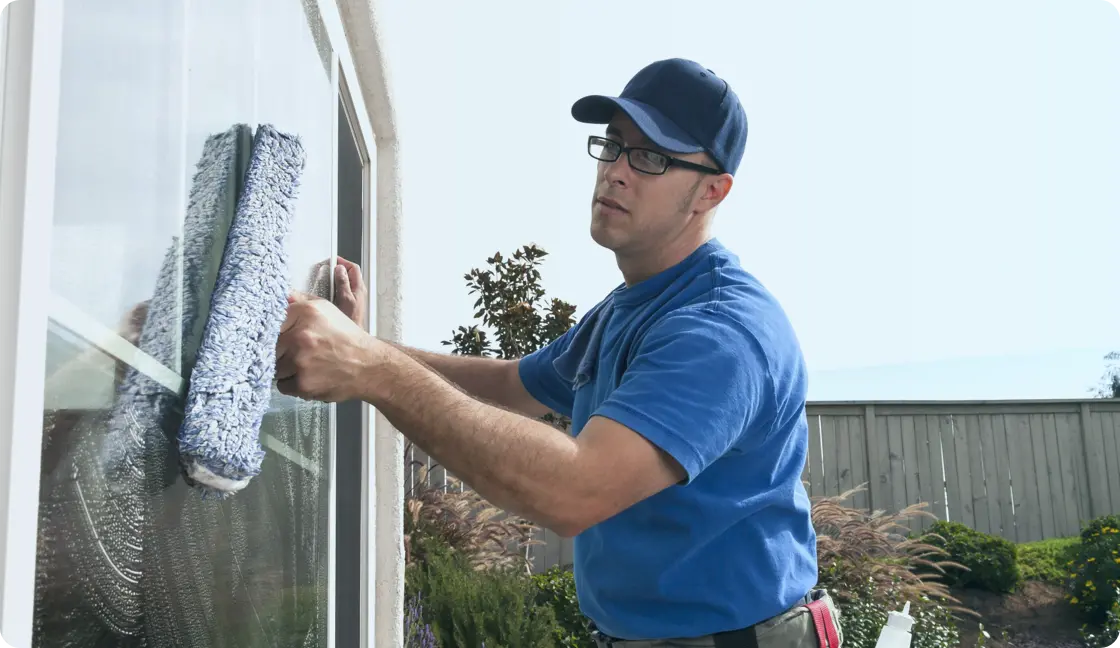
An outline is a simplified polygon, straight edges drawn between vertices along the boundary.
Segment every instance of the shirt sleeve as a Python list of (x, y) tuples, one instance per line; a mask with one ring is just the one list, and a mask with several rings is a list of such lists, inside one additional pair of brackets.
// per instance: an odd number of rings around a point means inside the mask
[(771, 397), (768, 364), (757, 340), (743, 325), (722, 314), (706, 310), (681, 311), (666, 317), (646, 334), (625, 372), (618, 387), (594, 414), (614, 420), (635, 431), (673, 457), (687, 472), (687, 484), (737, 443)]
[(519, 377), (527, 391), (538, 401), (554, 411), (570, 418), (574, 404), (574, 395), (571, 383), (563, 379), (553, 365), (554, 360), (566, 351), (578, 325), (571, 327), (568, 331), (545, 346), (521, 358), (518, 364)]

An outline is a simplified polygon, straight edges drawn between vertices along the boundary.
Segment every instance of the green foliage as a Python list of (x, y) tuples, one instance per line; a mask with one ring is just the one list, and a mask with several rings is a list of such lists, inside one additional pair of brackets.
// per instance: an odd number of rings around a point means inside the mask
[(553, 609), (558, 621), (557, 645), (566, 648), (596, 648), (590, 637), (588, 619), (581, 613), (577, 598), (573, 571), (555, 566), (546, 571), (532, 576), (539, 590), (537, 602), (548, 605)]
[[(452, 354), (483, 356), (516, 359), (540, 348), (566, 332), (574, 323), (575, 307), (559, 299), (547, 299), (541, 281), (539, 265), (548, 252), (534, 245), (527, 245), (515, 251), (508, 259), (498, 252), (486, 261), (490, 269), (473, 269), (464, 276), (470, 293), (478, 296), (474, 304), (474, 318), (482, 321), (481, 325), (459, 326), (451, 339), (441, 343), (453, 347)], [(491, 341), (491, 335), (497, 339), (497, 347)]]
[(951, 586), (976, 588), (998, 593), (1009, 593), (1014, 591), (1022, 579), (1018, 561), (1017, 546), (1011, 541), (974, 530), (961, 523), (938, 521), (930, 530), (926, 540), (931, 544), (947, 551), (951, 561), (963, 565), (966, 569), (952, 567), (946, 571), (945, 582)]
[(1058, 538), (1035, 542), (1020, 544), (1018, 548), (1018, 561), (1023, 580), (1043, 581), (1060, 585), (1065, 584), (1068, 578), (1068, 564), (1075, 560), (1080, 543), (1080, 537)]
[(1120, 583), (1120, 516), (1113, 515), (1098, 518), (1086, 525), (1081, 534), (1081, 540), (1075, 559), (1067, 564), (1068, 574), (1067, 586), (1070, 592), (1070, 602), (1081, 610), (1094, 623), (1104, 622), (1116, 601), (1116, 589)]
[(507, 568), (476, 569), (459, 553), (430, 541), (431, 546), (425, 547), (425, 561), (409, 566), (406, 575), (406, 596), (410, 598), (419, 594), (424, 602), (424, 616), (441, 648), (537, 648), (555, 648), (560, 632), (553, 609), (537, 602), (538, 590), (534, 582), (521, 571)]
[(1113, 530), (1120, 529), (1120, 515), (1111, 515), (1101, 516), (1092, 520), (1082, 528), (1080, 535), (1080, 539), (1082, 543), (1086, 543), (1096, 541), (1101, 535), (1115, 535)]
[[(865, 585), (848, 592), (845, 603), (841, 604), (841, 619), (845, 648), (874, 648), (890, 610), (901, 610), (905, 602), (896, 589), (878, 589), (870, 579)], [(912, 635), (911, 648), (957, 648), (960, 644), (960, 635), (953, 612), (950, 608), (924, 596), (911, 601), (911, 613), (915, 620)]]
[(1120, 635), (1120, 588), (1113, 590), (1113, 602), (1106, 615), (1103, 627), (1092, 629), (1089, 624), (1083, 625), (1080, 630), (1081, 639), (1085, 648), (1111, 648), (1115, 643)]
[(1104, 359), (1107, 363), (1105, 371), (1101, 378), (1097, 387), (1094, 391), (1096, 397), (1110, 399), (1120, 399), (1120, 352), (1113, 351), (1106, 355)]

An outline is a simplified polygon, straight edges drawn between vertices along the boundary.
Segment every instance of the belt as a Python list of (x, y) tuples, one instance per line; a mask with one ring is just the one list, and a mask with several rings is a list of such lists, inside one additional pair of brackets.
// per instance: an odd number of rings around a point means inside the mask
[[(824, 598), (816, 598), (817, 589), (807, 594), (790, 608), (806, 607), (812, 615), (817, 636), (819, 648), (838, 648), (840, 644), (834, 620)], [(712, 634), (715, 648), (759, 648), (756, 629), (759, 624), (753, 624), (744, 628)], [(630, 640), (616, 638), (601, 632), (592, 623), (591, 628), (593, 639), (600, 648), (609, 648), (616, 645), (625, 646)]]

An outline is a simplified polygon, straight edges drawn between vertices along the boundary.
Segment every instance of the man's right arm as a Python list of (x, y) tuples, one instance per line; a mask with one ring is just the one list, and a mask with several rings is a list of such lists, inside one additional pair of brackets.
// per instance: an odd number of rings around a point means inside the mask
[(435, 353), (395, 344), (395, 346), (416, 360), (426, 365), (465, 392), (476, 398), (530, 417), (540, 417), (550, 412), (549, 408), (537, 401), (526, 389), (519, 375), (519, 360), (509, 360), (472, 356), (454, 355)]
[[(431, 369), (472, 397), (527, 416), (538, 418), (550, 412), (550, 408), (533, 397), (526, 388), (519, 373), (519, 360), (506, 360), (473, 356), (461, 356), (428, 352), (397, 344), (393, 345)], [(368, 301), (368, 291), (358, 265), (341, 257), (336, 257), (334, 305), (361, 327), (366, 329), (365, 305)]]

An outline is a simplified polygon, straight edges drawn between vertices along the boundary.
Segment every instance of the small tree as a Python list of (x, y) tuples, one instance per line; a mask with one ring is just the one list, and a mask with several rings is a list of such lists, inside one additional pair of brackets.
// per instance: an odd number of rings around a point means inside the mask
[[(541, 284), (540, 263), (548, 253), (534, 245), (526, 245), (517, 250), (507, 259), (499, 251), (487, 260), (490, 269), (473, 269), (464, 276), (470, 294), (478, 295), (474, 304), (476, 320), (481, 320), (481, 325), (460, 326), (453, 333), (452, 339), (443, 341), (443, 345), (453, 347), (452, 354), (482, 356), (515, 359), (539, 349), (568, 331), (574, 323), (575, 306), (556, 298), (548, 299)], [(497, 342), (496, 346), (490, 341), (493, 337)]]
[(1095, 395), (1099, 398), (1120, 399), (1120, 352), (1114, 352), (1107, 354), (1104, 358), (1108, 364), (1099, 384), (1095, 391)]

